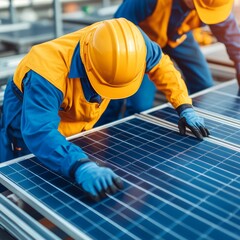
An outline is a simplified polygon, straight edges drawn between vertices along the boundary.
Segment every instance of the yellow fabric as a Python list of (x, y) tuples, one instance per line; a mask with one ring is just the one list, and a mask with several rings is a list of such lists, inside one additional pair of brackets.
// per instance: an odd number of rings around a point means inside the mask
[(208, 45), (213, 43), (215, 39), (213, 38), (209, 32), (205, 31), (201, 28), (198, 28), (193, 30), (193, 35), (196, 41), (201, 45)]
[(190, 99), (188, 95), (187, 88), (184, 81), (181, 77), (180, 73), (176, 70), (172, 62), (168, 56), (164, 54), (163, 55), (159, 63), (148, 73), (150, 78), (156, 85), (158, 89), (164, 93), (167, 99), (173, 106), (175, 108), (183, 104), (192, 104), (192, 100)]
[(172, 5), (172, 0), (162, 1), (164, 0), (158, 0), (154, 11), (148, 18), (143, 21), (139, 23), (139, 25), (143, 30), (150, 38), (152, 40), (156, 42), (162, 47), (166, 45), (168, 40), (167, 36), (167, 32), (168, 24), (170, 17)]
[(172, 40), (168, 39), (167, 32), (172, 6), (172, 0), (165, 1), (161, 0), (158, 0), (154, 11), (150, 16), (139, 24), (140, 26), (144, 31), (150, 38), (152, 40), (158, 43), (162, 48), (168, 44), (169, 45), (174, 48), (181, 44), (186, 38), (185, 32), (186, 33), (192, 30), (192, 29), (200, 27), (201, 22), (199, 17), (196, 11), (194, 10), (193, 9), (185, 19), (182, 24), (178, 29), (177, 31), (179, 35), (181, 35), (182, 36), (175, 41), (170, 41)]
[(59, 115), (61, 119), (58, 129), (66, 137), (92, 128), (106, 108), (110, 100), (104, 99), (100, 105), (97, 103), (90, 103), (85, 100), (81, 84), (80, 79), (76, 79), (68, 78), (71, 62), (74, 51), (75, 48), (83, 36), (85, 34), (97, 25), (95, 23), (94, 25), (45, 43), (34, 46), (21, 62), (18, 66), (14, 75), (14, 81), (18, 88), (22, 91), (22, 81), (26, 73), (30, 70), (32, 70), (36, 72), (60, 90), (63, 94), (64, 98), (61, 107), (64, 111), (59, 111)]
[(202, 21), (206, 24), (216, 24), (225, 21), (230, 14), (234, 3), (234, 0), (193, 0), (195, 7)]

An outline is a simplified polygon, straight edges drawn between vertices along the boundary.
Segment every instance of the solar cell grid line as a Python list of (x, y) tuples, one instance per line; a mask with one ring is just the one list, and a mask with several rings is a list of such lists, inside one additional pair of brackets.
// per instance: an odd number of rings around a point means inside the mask
[[(68, 216), (71, 212), (69, 221), (79, 227), (79, 222), (82, 226), (90, 228), (90, 232), (93, 225), (95, 233), (99, 228), (95, 223), (95, 222), (99, 214), (93, 216), (92, 219), (84, 217), (84, 211), (86, 212), (89, 208), (82, 200), (83, 196), (79, 194), (80, 189), (64, 179), (63, 179), (55, 174), (48, 171), (43, 167), (33, 162), (30, 162), (31, 159), (26, 162), (15, 163), (12, 168), (11, 165), (4, 167), (6, 170), (0, 169), (0, 170), (12, 176), (9, 178), (19, 184), (11, 186), (12, 183), (6, 180), (7, 185), (13, 192), (17, 189), (17, 194), (20, 194), (23, 199), (35, 208), (39, 209), (39, 205), (36, 201), (44, 202), (45, 206), (40, 204), (40, 212), (43, 214), (46, 210), (47, 216), (45, 217), (52, 219), (55, 224), (60, 227), (72, 236), (78, 239), (91, 239), (75, 228), (59, 216), (53, 216), (57, 213), (61, 213), (63, 218)], [(99, 235), (107, 239), (114, 239), (114, 235), (109, 233), (105, 234), (105, 229), (101, 229), (95, 237), (96, 240)], [(131, 239), (136, 239), (134, 235), (124, 229), (120, 226), (115, 227), (113, 221), (111, 227), (125, 232), (125, 236)], [(48, 183), (41, 178), (41, 175), (47, 173), (51, 175), (51, 177), (48, 176)], [(25, 188), (26, 192), (23, 192), (20, 187)], [(52, 189), (48, 193), (45, 189)], [(66, 205), (65, 201), (68, 201), (69, 206)], [(6, 177), (1, 176), (1, 181)], [(61, 188), (58, 188), (61, 186), (64, 190), (63, 192)], [(63, 206), (66, 208), (62, 211)], [(29, 163), (33, 166), (29, 167)], [(22, 167), (26, 167), (21, 171)], [(24, 170), (24, 174), (20, 173)], [(44, 188), (40, 187), (44, 184)], [(94, 211), (93, 207), (90, 211)], [(103, 215), (101, 220), (105, 218)], [(53, 210), (51, 213), (50, 209)], [(108, 221), (111, 222), (110, 218)], [(75, 197), (79, 199), (74, 199)]]
[(240, 124), (240, 93), (238, 85), (236, 79), (231, 81), (222, 83), (213, 87), (207, 89), (194, 94), (190, 95), (193, 101), (193, 105), (200, 111), (207, 114), (238, 124)]
[(233, 96), (237, 98), (240, 98), (240, 93), (239, 89), (238, 84), (236, 81), (234, 84), (228, 85), (223, 87), (223, 89), (219, 88), (221, 89), (216, 89), (215, 91), (220, 93), (224, 95), (224, 94), (229, 96)]
[(190, 95), (190, 97), (194, 97), (198, 96), (203, 95), (206, 93), (213, 91), (217, 91), (229, 94), (233, 96), (238, 96), (239, 90), (238, 84), (236, 79), (231, 79), (233, 80), (226, 81), (213, 86), (208, 88), (195, 93)]
[[(224, 172), (225, 176), (227, 173), (228, 172)], [(219, 170), (218, 170), (219, 172), (221, 171)], [(116, 157), (116, 154), (115, 155)], [(109, 157), (109, 156), (108, 155), (108, 157)], [(133, 158), (133, 160), (134, 160), (134, 159)], [(146, 166), (146, 165), (145, 164), (145, 166)], [(196, 164), (196, 166), (197, 166), (197, 165)], [(137, 167), (137, 166), (136, 165), (136, 167)], [(209, 169), (209, 166), (208, 167)], [(199, 168), (200, 168), (200, 167), (199, 166)], [(203, 169), (203, 168), (202, 167), (202, 169)], [(232, 177), (232, 176), (231, 175), (231, 177)]]
[[(239, 165), (237, 161), (240, 156), (238, 151), (206, 141), (200, 142), (190, 136), (181, 137), (174, 131), (139, 118), (129, 118), (129, 119), (107, 127), (79, 135), (73, 142), (82, 146), (87, 153), (95, 159), (104, 160), (105, 164), (109, 165), (125, 180), (125, 190), (98, 203), (92, 205), (85, 202), (84, 197), (79, 195), (77, 187), (33, 162), (33, 167), (28, 166), (30, 161), (15, 163), (0, 169), (5, 174), (3, 178), (7, 177), (29, 191), (22, 191), (24, 195), (32, 194), (39, 198), (43, 204), (56, 214), (66, 218), (74, 226), (81, 229), (91, 237), (105, 236), (105, 239), (114, 236), (118, 239), (130, 239), (132, 235), (135, 239), (143, 237), (151, 239), (216, 239), (220, 236), (226, 239), (238, 239), (240, 233), (238, 228), (240, 221), (238, 214), (239, 210), (239, 199), (238, 201), (240, 183), (239, 174)], [(196, 160), (204, 165), (198, 170), (193, 167)], [(177, 163), (177, 169), (172, 166), (178, 159), (182, 160)], [(192, 155), (195, 149), (201, 156)], [(177, 146), (182, 150), (176, 153)], [(48, 187), (52, 190), (44, 192)], [(210, 165), (206, 168), (205, 161)], [(95, 225), (88, 224), (94, 221)], [(219, 151), (224, 156), (218, 155)], [(206, 155), (211, 155), (207, 160)], [(189, 162), (184, 161), (185, 157)], [(24, 175), (28, 176), (24, 180)], [(126, 230), (121, 232), (121, 228)], [(116, 214), (115, 209), (119, 210)], [(19, 170), (26, 165), (24, 169)], [(183, 169), (179, 169), (182, 165)], [(152, 231), (155, 235), (151, 235)]]
[[(38, 171), (38, 174), (40, 171)], [(19, 169), (19, 167), (17, 169)], [(17, 180), (16, 178), (15, 180)], [(139, 230), (138, 230), (139, 233)], [(181, 239), (181, 238), (178, 238)], [(82, 213), (83, 214), (83, 212)], [(39, 170), (39, 169), (38, 169)], [(114, 209), (113, 209), (114, 210)], [(140, 229), (141, 230), (141, 229)]]
[[(210, 132), (210, 137), (237, 147), (240, 147), (240, 137), (239, 139), (240, 131), (240, 124), (233, 123), (229, 124), (229, 122), (219, 118), (204, 114), (201, 112), (198, 114), (203, 117), (206, 125)], [(151, 118), (165, 122), (172, 126), (177, 126), (179, 118), (179, 117), (177, 113), (170, 105), (171, 104), (163, 104), (165, 105), (158, 106), (152, 109), (140, 113)]]
[(203, 109), (212, 116), (213, 113), (218, 114), (219, 118), (222, 114), (222, 119), (229, 119), (229, 121), (235, 122), (239, 124), (240, 124), (240, 98), (224, 95), (218, 92), (210, 92), (201, 96), (195, 97), (192, 98), (193, 101), (193, 105), (199, 109)]
[(81, 145), (82, 145), (82, 144), (81, 143)]
[[(175, 228), (176, 227), (177, 228), (181, 227), (182, 228), (181, 232), (176, 231), (176, 233), (183, 234), (181, 235), (185, 237), (188, 239), (206, 239), (201, 237), (203, 237), (204, 236), (198, 237), (201, 235), (200, 230), (206, 231), (207, 227), (209, 230), (209, 223), (211, 226), (211, 222), (209, 222), (203, 218), (199, 217), (200, 215), (193, 214), (189, 214), (186, 218), (186, 213), (185, 216), (181, 208), (179, 209), (176, 205), (172, 204), (167, 204), (163, 207), (161, 205), (156, 207), (158, 207), (158, 209), (162, 207), (162, 211), (161, 216), (156, 216), (156, 212), (153, 213), (154, 216), (148, 214), (152, 217), (156, 217), (156, 219), (162, 218), (167, 211), (168, 215), (168, 218), (170, 216), (171, 212), (175, 215), (173, 216), (179, 216), (178, 220), (174, 220), (174, 224), (171, 224), (171, 230)], [(195, 222), (199, 225), (198, 231), (197, 231), (190, 228), (194, 225), (188, 222), (189, 219), (191, 219), (191, 223)], [(149, 191), (145, 189), (143, 190), (148, 193), (148, 197), (149, 195), (153, 195), (156, 193), (156, 189), (155, 192), (152, 190)], [(160, 239), (166, 235), (169, 235), (169, 233), (164, 233), (162, 234)], [(160, 195), (158, 194), (154, 196), (157, 198), (161, 198), (159, 197)], [(172, 199), (169, 199), (169, 202), (177, 203), (172, 201)], [(212, 239), (209, 234), (207, 239)], [(191, 210), (192, 209), (188, 210), (190, 212)], [(191, 237), (188, 235), (191, 234)], [(218, 229), (218, 226), (214, 226), (217, 227)], [(169, 220), (166, 221), (169, 222)], [(214, 227), (213, 224), (212, 227)], [(169, 230), (166, 231), (169, 232)], [(211, 232), (211, 230), (208, 231)]]

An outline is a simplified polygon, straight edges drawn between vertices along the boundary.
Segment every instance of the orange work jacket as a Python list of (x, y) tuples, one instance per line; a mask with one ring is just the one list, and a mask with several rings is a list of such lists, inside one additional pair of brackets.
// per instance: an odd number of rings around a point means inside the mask
[(80, 79), (72, 78), (68, 78), (72, 59), (75, 48), (80, 41), (80, 47), (82, 37), (92, 29), (98, 25), (96, 24), (83, 29), (63, 36), (54, 40), (34, 46), (22, 61), (21, 61), (16, 70), (13, 78), (14, 82), (21, 92), (22, 90), (22, 81), (28, 71), (33, 70), (52, 84), (62, 92), (63, 96), (63, 100), (60, 107), (62, 111), (59, 111), (60, 121), (58, 129), (63, 135), (67, 137), (92, 128), (105, 110), (110, 100), (108, 99), (103, 99), (101, 104), (89, 102), (85, 99)]

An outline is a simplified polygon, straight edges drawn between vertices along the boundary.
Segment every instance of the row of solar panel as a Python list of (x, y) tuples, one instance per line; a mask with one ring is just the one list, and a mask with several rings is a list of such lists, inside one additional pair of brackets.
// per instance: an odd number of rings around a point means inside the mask
[[(124, 181), (124, 190), (97, 203), (88, 202), (78, 186), (66, 179), (50, 171), (43, 166), (34, 158), (13, 161), (7, 165), (0, 168), (0, 177), (1, 183), (14, 192), (20, 195), (26, 202), (39, 211), (72, 237), (77, 239), (81, 238), (104, 239), (232, 239), (239, 239), (240, 235), (240, 151), (237, 147), (209, 140), (199, 141), (191, 136), (181, 136), (171, 127), (161, 126), (161, 122), (151, 121), (151, 116), (146, 119), (142, 117), (132, 117), (76, 136), (70, 140), (84, 149), (90, 157), (102, 164), (112, 168)], [(154, 111), (149, 115), (163, 118), (169, 122), (176, 124), (175, 114), (169, 106), (166, 110)], [(227, 127), (227, 131), (218, 137), (224, 138), (226, 133), (233, 133), (234, 129), (229, 131), (230, 126), (221, 123), (221, 127)], [(218, 132), (213, 120), (211, 130), (214, 135)], [(237, 138), (234, 136), (229, 136), (226, 141)], [(234, 145), (239, 144), (234, 140)]]

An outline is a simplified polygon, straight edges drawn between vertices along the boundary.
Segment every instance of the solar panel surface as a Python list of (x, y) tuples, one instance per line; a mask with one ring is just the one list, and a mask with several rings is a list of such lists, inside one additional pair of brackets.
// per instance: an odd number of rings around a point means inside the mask
[(236, 97), (240, 97), (240, 91), (237, 81), (232, 81), (231, 83), (226, 85), (224, 84), (222, 84), (218, 89), (217, 87), (216, 91), (221, 93), (224, 94), (229, 94)]
[(218, 92), (210, 92), (203, 95), (196, 97), (193, 98), (193, 105), (196, 107), (204, 109), (214, 113), (216, 113), (232, 118), (237, 119), (240, 123), (240, 98), (235, 97), (222, 94)]
[[(233, 144), (240, 147), (240, 125), (238, 126), (239, 125), (228, 124), (217, 118), (213, 119), (214, 118), (209, 118), (209, 116), (205, 115), (204, 117), (204, 121), (211, 134), (212, 137), (217, 138), (221, 141), (223, 140), (228, 143)], [(152, 116), (156, 118), (157, 119), (164, 120), (172, 123), (176, 125), (178, 124), (179, 117), (177, 113), (172, 107), (166, 106), (161, 106), (155, 108), (151, 110), (146, 111), (147, 116)]]
[(236, 81), (234, 81), (236, 80), (225, 83), (219, 85), (209, 89), (203, 91), (196, 94), (192, 95), (193, 105), (198, 108), (206, 110), (210, 113), (212, 114), (216, 113), (234, 120), (240, 123), (240, 93), (238, 85)]
[(134, 117), (125, 121), (78, 137), (72, 140), (75, 144), (79, 145), (93, 158), (109, 166), (124, 179), (125, 186), (124, 190), (98, 203), (91, 203), (86, 201), (79, 188), (67, 180), (51, 172), (35, 162), (34, 158), (10, 164), (0, 168), (1, 176), (1, 182), (6, 185), (10, 185), (13, 190), (19, 188), (27, 201), (39, 209), (46, 215), (50, 216), (56, 225), (62, 222), (62, 226), (73, 237), (78, 238), (79, 232), (68, 231), (69, 227), (66, 222), (78, 229), (91, 238), (96, 239), (208, 239), (239, 239), (240, 235), (240, 152), (208, 141), (199, 141), (190, 136), (180, 136), (177, 132)]

